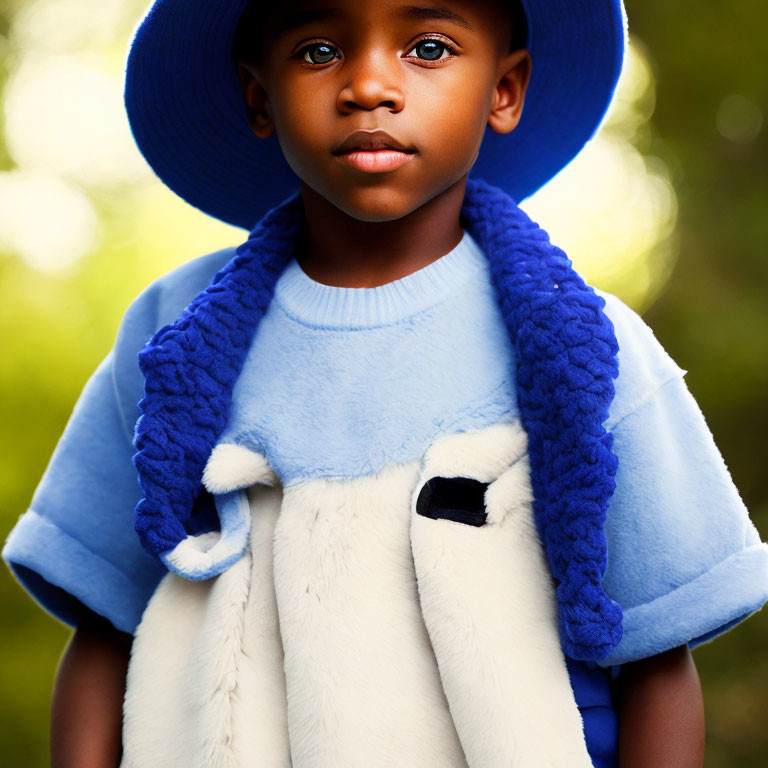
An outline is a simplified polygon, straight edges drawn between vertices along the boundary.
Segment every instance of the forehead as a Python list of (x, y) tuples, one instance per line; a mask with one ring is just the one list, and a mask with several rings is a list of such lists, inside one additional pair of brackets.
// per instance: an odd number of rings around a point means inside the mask
[(288, 0), (274, 6), (270, 14), (271, 35), (280, 35), (316, 22), (353, 22), (371, 18), (392, 23), (397, 22), (439, 22), (466, 30), (481, 33), (490, 16), (498, 23), (500, 11), (506, 4), (501, 0), (298, 0)]
[[(425, 21), (442, 20), (469, 29), (473, 28), (470, 22), (456, 9), (451, 8), (449, 4), (432, 4), (421, 2), (415, 4), (403, 3), (388, 3), (383, 5), (372, 0), (362, 0), (354, 4), (358, 13), (374, 9), (394, 19)], [(350, 15), (350, 7), (344, 8), (336, 2), (294, 2), (288, 8), (277, 13), (277, 32), (282, 32), (314, 21), (333, 20), (342, 20)]]

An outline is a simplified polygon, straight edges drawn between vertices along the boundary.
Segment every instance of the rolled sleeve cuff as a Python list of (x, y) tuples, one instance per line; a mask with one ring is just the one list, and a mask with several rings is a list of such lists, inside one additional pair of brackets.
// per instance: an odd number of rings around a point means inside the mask
[(41, 606), (56, 618), (71, 626), (77, 625), (78, 606), (73, 597), (93, 611), (106, 618), (119, 630), (133, 634), (139, 622), (149, 596), (109, 561), (91, 552), (88, 548), (32, 509), (20, 517), (8, 538), (2, 551), (2, 557), (20, 583)]
[(600, 666), (607, 667), (651, 656), (685, 644), (691, 648), (713, 639), (736, 625), (761, 608), (768, 599), (768, 544), (760, 543), (737, 552), (694, 580), (650, 602), (628, 609), (624, 612), (622, 640), (611, 655), (599, 662)]

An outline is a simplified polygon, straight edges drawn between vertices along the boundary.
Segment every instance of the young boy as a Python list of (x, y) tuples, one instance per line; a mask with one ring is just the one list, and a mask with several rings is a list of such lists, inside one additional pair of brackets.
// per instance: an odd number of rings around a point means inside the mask
[(768, 557), (682, 375), (639, 317), (612, 295), (589, 288), (516, 204), (567, 164), (597, 127), (616, 84), (625, 42), (619, 2), (428, 0), (319, 0), (282, 3), (156, 1), (136, 32), (126, 70), (126, 103), (137, 143), (162, 180), (201, 210), (251, 230), (247, 243), (194, 260), (151, 285), (127, 310), (114, 348), (89, 382), (31, 505), (8, 539), (3, 555), (23, 585), (52, 612), (77, 628), (60, 670), (53, 704), (53, 765), (117, 765), (132, 766), (612, 766), (701, 767), (704, 741), (701, 692), (689, 648), (716, 637), (760, 608), (768, 596)]

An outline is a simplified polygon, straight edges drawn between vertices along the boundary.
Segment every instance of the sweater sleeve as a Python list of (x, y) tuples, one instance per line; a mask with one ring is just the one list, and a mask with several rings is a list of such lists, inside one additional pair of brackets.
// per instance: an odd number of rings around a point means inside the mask
[(1, 555), (19, 582), (42, 607), (67, 624), (77, 624), (79, 602), (110, 620), (118, 630), (133, 632), (147, 601), (162, 573), (161, 565), (143, 551), (133, 530), (133, 511), (140, 498), (140, 491), (131, 459), (132, 448), (119, 405), (114, 378), (115, 354), (114, 348), (100, 364), (85, 385), (35, 492), (29, 508), (20, 518), (8, 537)]
[(761, 608), (768, 598), (768, 547), (760, 538), (701, 411), (684, 380), (685, 371), (676, 366), (641, 319), (617, 299), (609, 296), (606, 311), (614, 322), (620, 349), (615, 405), (606, 425), (614, 435), (614, 451), (618, 460), (615, 491), (609, 503), (605, 527), (607, 543), (607, 568), (603, 583), (606, 593), (620, 604), (624, 612), (622, 641), (600, 665), (608, 666), (650, 656), (687, 643), (691, 648), (717, 637)]
[(204, 289), (215, 270), (232, 254), (229, 248), (194, 260), (154, 282), (133, 301), (122, 319), (114, 347), (99, 364), (82, 391), (25, 514), (21, 515), (6, 541), (1, 555), (22, 587), (50, 614), (69, 625), (76, 625), (81, 604), (108, 619), (118, 629), (133, 634), (146, 605), (165, 570), (159, 560), (145, 552), (134, 529), (134, 508), (142, 496), (132, 459), (132, 436), (140, 399), (143, 394), (143, 382), (136, 353), (160, 326), (173, 320), (198, 292)]

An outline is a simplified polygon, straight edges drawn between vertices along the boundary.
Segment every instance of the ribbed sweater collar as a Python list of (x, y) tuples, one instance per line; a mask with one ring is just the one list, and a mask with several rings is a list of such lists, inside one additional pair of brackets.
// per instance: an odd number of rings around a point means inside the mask
[(399, 279), (370, 288), (360, 288), (328, 285), (314, 280), (306, 274), (295, 258), (291, 260), (276, 283), (274, 300), (288, 315), (308, 325), (323, 327), (369, 327), (396, 323), (439, 303), (467, 282), (481, 269), (487, 269), (487, 261), (481, 249), (466, 229), (461, 241), (450, 251), (429, 264)]

